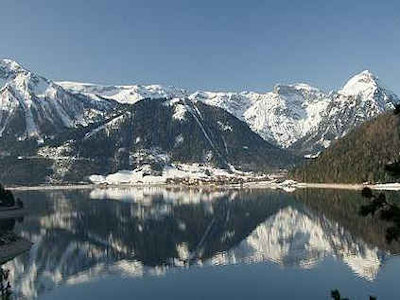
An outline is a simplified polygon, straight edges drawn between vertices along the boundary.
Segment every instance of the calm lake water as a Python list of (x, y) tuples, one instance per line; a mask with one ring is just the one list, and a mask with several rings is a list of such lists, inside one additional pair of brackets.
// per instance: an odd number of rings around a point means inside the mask
[[(198, 190), (151, 188), (58, 191), (21, 191), (14, 193), (23, 200), (30, 213), (14, 225), (13, 231), (19, 236), (31, 241), (33, 245), (29, 251), (6, 263), (4, 267), (10, 270), (12, 290), (17, 299), (185, 299), (329, 299), (331, 289), (339, 289), (344, 296), (354, 299), (368, 299), (368, 295), (376, 295), (380, 299), (400, 299), (400, 259), (396, 255), (400, 250), (399, 242), (387, 243), (385, 239), (387, 224), (372, 217), (365, 218), (358, 215), (359, 206), (365, 203), (357, 191), (313, 190), (301, 190), (290, 193), (268, 190), (225, 191), (209, 192)], [(392, 192), (390, 196), (393, 200), (400, 196)]]

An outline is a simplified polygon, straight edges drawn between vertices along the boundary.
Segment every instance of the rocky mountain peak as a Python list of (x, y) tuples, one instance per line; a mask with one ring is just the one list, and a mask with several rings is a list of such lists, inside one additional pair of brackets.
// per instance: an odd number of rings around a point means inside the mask
[(370, 72), (369, 70), (365, 70), (360, 73), (356, 75), (349, 79), (342, 89), (338, 92), (341, 94), (348, 96), (355, 96), (360, 94), (364, 94), (365, 92), (369, 90), (373, 90), (379, 87), (380, 84), (377, 77)]
[(17, 71), (24, 70), (24, 68), (19, 64), (15, 61), (10, 59), (0, 59), (0, 69), (3, 69), (11, 71)]

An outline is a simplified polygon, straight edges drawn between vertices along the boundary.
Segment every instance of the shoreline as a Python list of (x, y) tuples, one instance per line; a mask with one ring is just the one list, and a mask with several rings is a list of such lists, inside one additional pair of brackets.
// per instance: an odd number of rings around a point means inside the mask
[(334, 189), (357, 190), (361, 190), (366, 187), (375, 190), (398, 191), (400, 191), (400, 183), (395, 183), (373, 184), (349, 184), (327, 183), (298, 183), (293, 186), (299, 188), (313, 188), (330, 189)]
[(228, 188), (237, 189), (252, 189), (256, 188), (275, 189), (289, 190), (304, 189), (310, 188), (311, 189), (331, 189), (354, 190), (361, 190), (366, 187), (375, 190), (400, 191), (400, 183), (370, 184), (358, 184), (336, 183), (300, 183), (292, 182), (286, 183), (284, 182), (280, 183), (269, 181), (256, 181), (254, 182), (248, 182), (241, 184), (234, 184), (220, 185), (210, 184), (196, 185), (174, 184), (151, 183), (147, 184), (110, 184), (106, 185), (102, 184), (90, 184), (92, 183), (84, 184), (47, 185), (27, 186), (18, 186), (6, 187), (6, 189), (16, 191), (30, 191), (53, 190), (82, 190), (89, 189), (128, 188), (142, 188), (149, 187), (172, 188), (185, 188), (189, 189), (198, 188), (224, 189)]
[(333, 183), (300, 183), (293, 185), (297, 188), (302, 189), (306, 188), (325, 189), (334, 189), (355, 190), (361, 190), (365, 187), (370, 187), (368, 188), (374, 189), (374, 185), (353, 184), (349, 184), (343, 183), (345, 184)]

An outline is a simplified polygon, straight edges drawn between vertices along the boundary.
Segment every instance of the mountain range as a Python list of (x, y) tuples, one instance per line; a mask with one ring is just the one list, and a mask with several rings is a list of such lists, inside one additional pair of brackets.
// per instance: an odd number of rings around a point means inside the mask
[(70, 82), (57, 82), (66, 89), (92, 97), (97, 97), (116, 100), (123, 103), (133, 103), (145, 98), (176, 97), (187, 97), (194, 101), (200, 101), (210, 105), (222, 108), (248, 124), (251, 129), (267, 141), (280, 147), (313, 154), (320, 149), (328, 147), (332, 141), (347, 134), (353, 128), (381, 113), (394, 108), (395, 104), (400, 102), (399, 97), (391, 91), (374, 75), (370, 71), (366, 70), (354, 76), (338, 91), (332, 91), (328, 93), (304, 83), (289, 85), (276, 85), (272, 91), (264, 93), (248, 92), (217, 92), (199, 91), (192, 93), (185, 90), (172, 87), (165, 87), (157, 85), (142, 86), (138, 85), (130, 86), (103, 86)]
[(289, 85), (276, 85), (272, 91), (264, 93), (248, 92), (216, 92), (202, 91), (192, 92), (182, 89), (157, 85), (106, 86), (91, 84), (49, 80), (24, 68), (15, 61), (3, 59), (0, 63), (0, 164), (4, 171), (0, 175), (0, 180), (12, 182), (26, 183), (27, 179), (9, 178), (11, 173), (22, 175), (29, 172), (37, 172), (41, 178), (37, 181), (81, 181), (91, 174), (108, 174), (140, 167), (144, 164), (151, 166), (152, 170), (162, 172), (163, 166), (178, 163), (190, 164), (198, 163), (231, 170), (250, 171), (268, 171), (291, 167), (300, 160), (300, 156), (312, 157), (317, 155), (335, 140), (342, 137), (365, 121), (393, 108), (400, 100), (369, 71), (365, 71), (351, 78), (340, 90), (327, 93), (304, 83)]

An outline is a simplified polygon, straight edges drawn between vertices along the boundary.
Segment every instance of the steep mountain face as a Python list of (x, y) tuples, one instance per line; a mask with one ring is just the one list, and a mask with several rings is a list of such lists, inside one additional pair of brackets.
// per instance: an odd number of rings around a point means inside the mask
[(216, 92), (198, 91), (194, 93), (172, 87), (153, 86), (102, 86), (69, 82), (59, 82), (64, 88), (91, 96), (112, 99), (125, 103), (134, 103), (145, 98), (157, 98), (161, 96), (166, 98), (185, 97), (224, 109), (248, 124), (251, 129), (267, 141), (282, 148), (287, 148), (293, 151), (307, 155), (315, 155), (330, 145), (332, 141), (345, 135), (353, 128), (385, 111), (392, 109), (400, 100), (394, 93), (384, 87), (377, 77), (368, 71), (364, 71), (350, 79), (341, 90), (329, 94), (306, 84), (284, 85), (276, 85), (273, 91), (265, 93), (247, 92)]
[(17, 140), (21, 141), (31, 139), (42, 141), (47, 138), (52, 137), (66, 129), (81, 126), (85, 126), (102, 118), (119, 105), (114, 101), (101, 99), (101, 101), (82, 95), (72, 94), (53, 82), (35, 74), (23, 68), (15, 62), (10, 60), (0, 60), (0, 136), (3, 148), (9, 142)]
[(399, 160), (400, 138), (400, 123), (399, 116), (392, 113), (385, 113), (372, 120), (365, 123), (334, 143), (317, 158), (292, 171), (292, 175), (295, 179), (305, 182), (334, 182), (343, 183), (348, 182), (352, 183), (373, 182), (386, 182), (394, 180), (385, 169), (388, 164), (393, 163)]
[[(75, 158), (74, 163), (64, 166), (63, 179), (67, 174), (78, 174), (83, 177), (92, 174), (104, 174), (116, 172), (120, 170), (133, 170), (143, 166), (150, 167), (150, 174), (162, 172), (163, 167), (178, 162), (189, 164), (194, 163), (200, 163), (226, 169), (236, 168), (243, 170), (264, 170), (277, 169), (294, 163), (296, 159), (292, 154), (268, 143), (249, 129), (247, 125), (222, 109), (186, 99), (173, 98), (175, 99), (147, 99), (138, 102), (121, 114), (95, 126), (82, 128), (71, 133), (70, 138), (65, 141), (40, 148), (38, 153), (43, 157), (64, 161), (65, 156)], [(87, 165), (87, 173), (80, 166), (83, 162)], [(101, 169), (89, 166), (101, 166)]]

